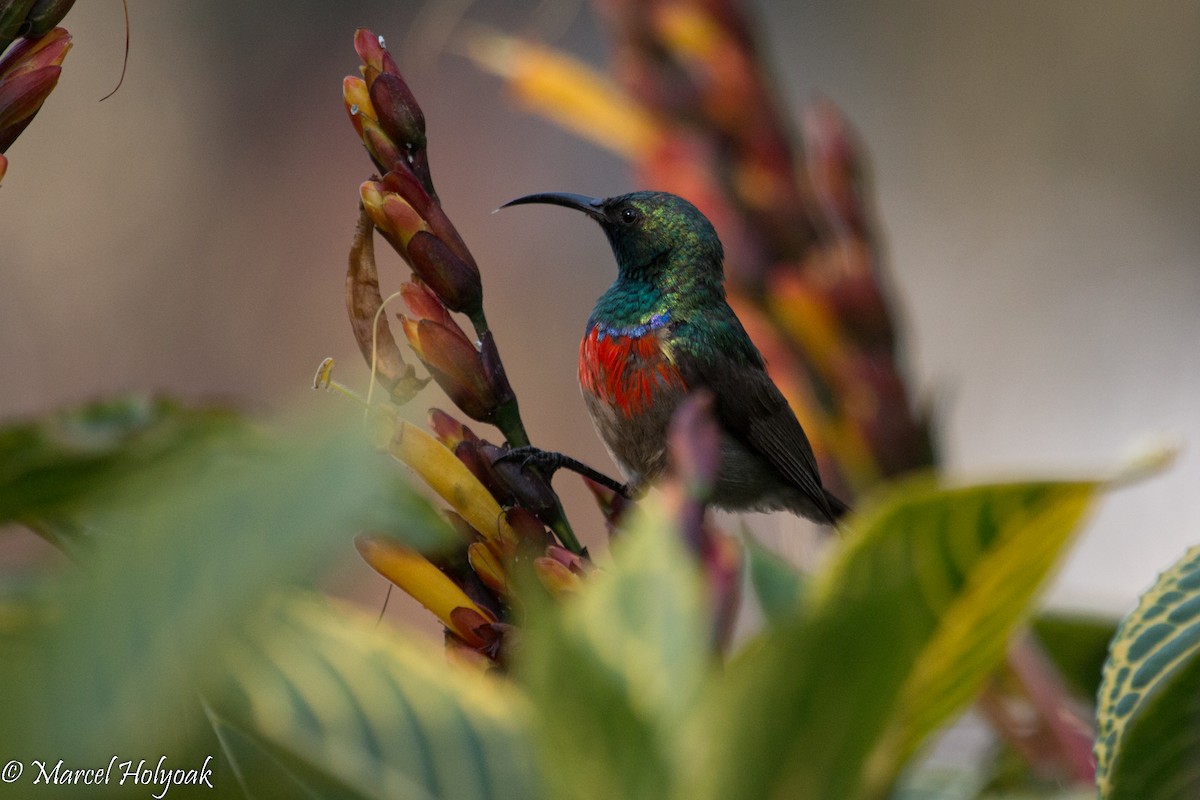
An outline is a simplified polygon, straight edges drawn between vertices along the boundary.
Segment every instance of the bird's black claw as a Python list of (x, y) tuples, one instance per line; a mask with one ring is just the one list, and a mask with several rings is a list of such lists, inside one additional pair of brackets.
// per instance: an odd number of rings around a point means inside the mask
[(618, 493), (627, 499), (633, 499), (630, 487), (617, 481), (574, 459), (561, 453), (543, 450), (533, 446), (524, 446), (506, 451), (493, 460), (493, 464), (519, 461), (522, 471), (531, 467), (538, 469), (548, 481), (556, 471), (564, 468), (574, 472)]
[(493, 460), (493, 464), (509, 462), (519, 462), (522, 470), (527, 469), (532, 466), (540, 469), (546, 478), (551, 477), (553, 473), (562, 466), (563, 456), (559, 453), (548, 451), (532, 446), (525, 446), (505, 451)]

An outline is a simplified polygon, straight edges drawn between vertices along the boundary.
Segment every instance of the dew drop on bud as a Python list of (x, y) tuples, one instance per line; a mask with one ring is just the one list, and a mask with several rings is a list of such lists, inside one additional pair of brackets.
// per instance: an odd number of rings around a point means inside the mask
[(360, 111), (358, 104), (352, 104), (349, 109), (350, 114), (353, 116), (357, 116)]
[(385, 39), (383, 35), (378, 35), (378, 43), (381, 48), (386, 49)]

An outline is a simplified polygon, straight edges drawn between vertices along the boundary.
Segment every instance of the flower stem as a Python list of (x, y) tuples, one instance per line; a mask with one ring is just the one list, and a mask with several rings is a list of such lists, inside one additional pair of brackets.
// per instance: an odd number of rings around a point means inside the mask
[[(530, 441), (520, 416), (517, 400), (513, 398), (501, 406), (496, 415), (494, 423), (500, 430), (511, 447), (529, 446)], [(577, 555), (585, 555), (584, 549), (574, 533), (559, 499), (556, 495), (552, 518), (548, 525), (555, 533), (564, 547)], [(471, 316), (477, 335), (482, 336), (487, 331), (486, 320), (481, 309), (478, 315)]]

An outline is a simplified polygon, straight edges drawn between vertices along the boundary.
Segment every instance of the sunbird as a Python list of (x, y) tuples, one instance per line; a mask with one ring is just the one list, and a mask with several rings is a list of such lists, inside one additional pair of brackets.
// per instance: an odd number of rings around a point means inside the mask
[(599, 298), (590, 314), (580, 349), (578, 375), (582, 393), (596, 429), (627, 480), (623, 485), (567, 456), (530, 447), (513, 450), (503, 458), (535, 464), (548, 473), (565, 466), (632, 498), (666, 471), (668, 428), (673, 412), (688, 393), (703, 388), (711, 392), (720, 433), (718, 478), (710, 502), (724, 510), (788, 511), (818, 522), (835, 524), (848, 507), (823, 487), (811, 444), (785, 398), (766, 372), (765, 362), (725, 298), (723, 247), (711, 222), (689, 201), (670, 193), (641, 191), (603, 199), (568, 193), (535, 193), (502, 205), (551, 204), (579, 210), (600, 224), (608, 239), (617, 263), (617, 279)]

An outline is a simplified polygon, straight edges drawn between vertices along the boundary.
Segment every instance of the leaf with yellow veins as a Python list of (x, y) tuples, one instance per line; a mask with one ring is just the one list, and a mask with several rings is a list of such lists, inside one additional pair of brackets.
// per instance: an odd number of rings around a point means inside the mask
[(416, 471), (429, 486), (446, 501), (476, 530), (487, 539), (500, 538), (515, 542), (515, 534), (505, 518), (503, 510), (493, 496), (454, 454), (429, 433), (406, 421), (400, 421), (388, 446), (388, 451)]
[(580, 136), (627, 159), (638, 159), (654, 149), (660, 133), (654, 119), (615, 83), (585, 64), (557, 50), (491, 31), (476, 31), (468, 41), (467, 54), (484, 69), (504, 79), (527, 107)]

